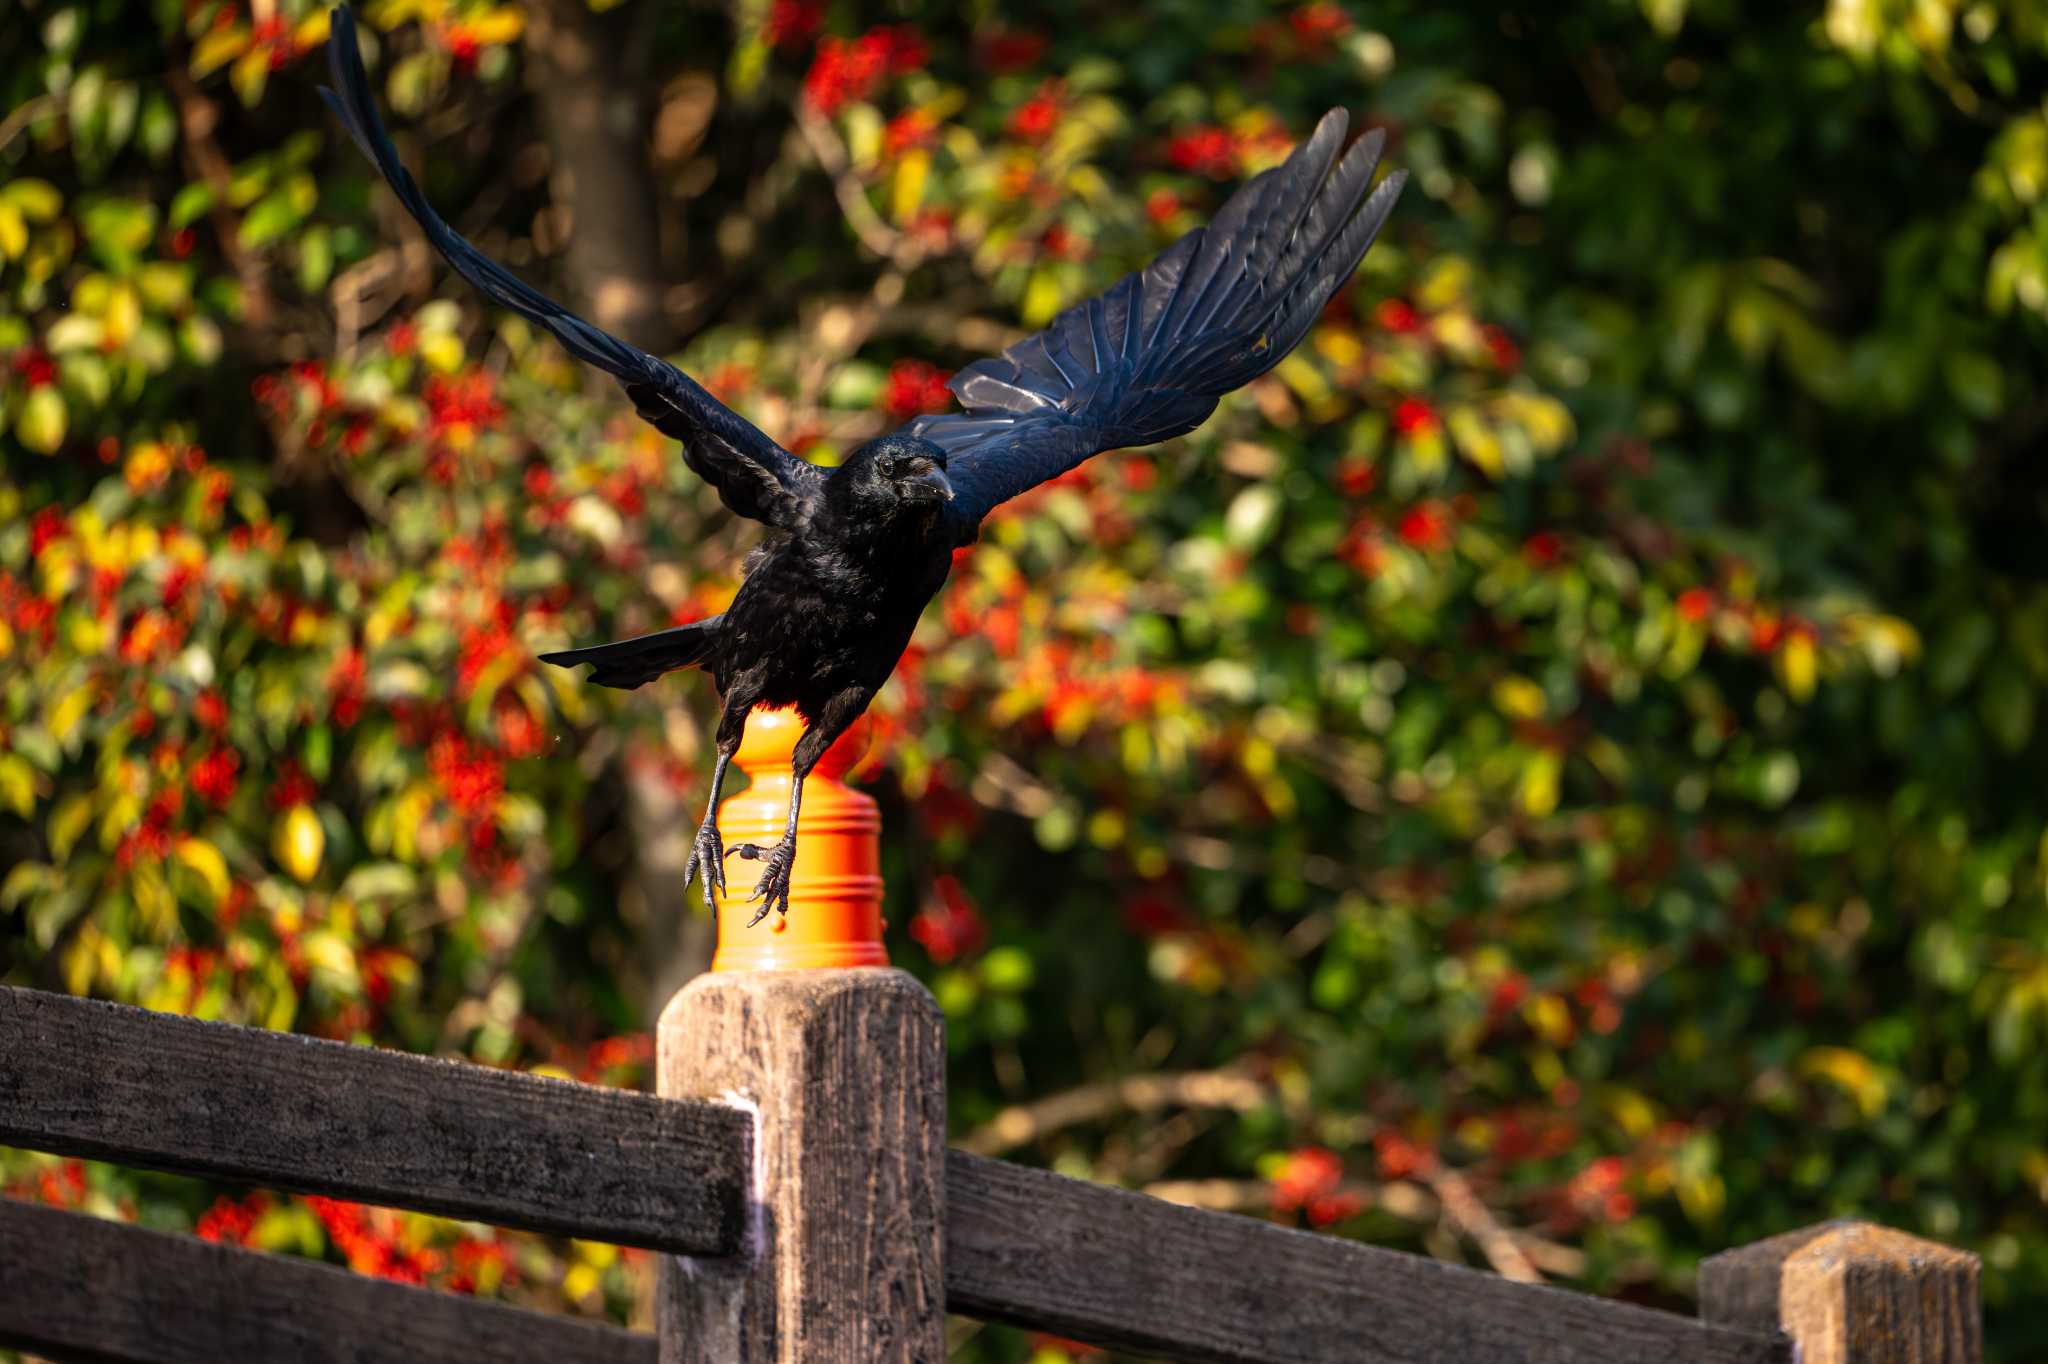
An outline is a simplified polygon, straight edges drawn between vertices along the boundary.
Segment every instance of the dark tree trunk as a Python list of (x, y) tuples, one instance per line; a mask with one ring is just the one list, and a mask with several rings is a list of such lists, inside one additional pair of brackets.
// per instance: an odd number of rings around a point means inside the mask
[(657, 1020), (665, 1004), (685, 983), (708, 968), (715, 948), (715, 926), (711, 917), (702, 912), (700, 895), (681, 880), (701, 812), (701, 794), (679, 794), (656, 764), (623, 762), (624, 783), (623, 800), (633, 852), (626, 888), (625, 920), (635, 927), (642, 950), (640, 965), (647, 1017)]
[(541, 0), (530, 8), (526, 43), (533, 86), (551, 155), (553, 199), (566, 214), (566, 274), (576, 301), (594, 323), (645, 349), (660, 351), (671, 338), (663, 307), (664, 283), (647, 153), (652, 101), (644, 60), (648, 34), (641, 4), (625, 5), (601, 15), (591, 13), (584, 0)]

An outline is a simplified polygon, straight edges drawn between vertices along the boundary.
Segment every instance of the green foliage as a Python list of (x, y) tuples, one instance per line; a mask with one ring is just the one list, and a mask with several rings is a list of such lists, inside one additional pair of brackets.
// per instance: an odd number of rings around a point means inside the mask
[[(1998, 1359), (2031, 1358), (2048, 1342), (2048, 1086), (2033, 1059), (2048, 1031), (2048, 840), (2037, 698), (2048, 673), (2048, 214), (2047, 12), (2037, 2), (1581, 3), (1533, 13), (1412, 3), (892, 10), (780, 3), (648, 15), (656, 183), (690, 329), (682, 362), (776, 437), (824, 462), (933, 403), (942, 373), (1106, 284), (1197, 223), (1337, 102), (1386, 122), (1415, 183), (1383, 243), (1298, 354), (1181, 442), (1103, 458), (1004, 511), (958, 568), (879, 705), (894, 950), (948, 1010), (958, 1136), (1011, 1157), (1478, 1262), (1480, 1242), (1442, 1193), (1461, 1179), (1553, 1278), (1683, 1308), (1700, 1255), (1845, 1212), (1979, 1249)], [(751, 539), (611, 391), (414, 259), (314, 98), (321, 6), (40, 1), (0, 34), (0, 969), (12, 981), (501, 1064), (643, 1082), (651, 946), (691, 902), (632, 890), (631, 787), (702, 800), (711, 694), (700, 680), (600, 694), (533, 656), (719, 610)], [(516, 1300), (625, 1317), (645, 1295), (645, 1258), (410, 1217), (7, 1155), (0, 1177), (30, 1195)], [(399, 142), (452, 220), (539, 280), (564, 239), (526, 89), (519, 8), (400, 0), (366, 6)], [(1106, 1080), (1187, 1073), (1168, 1103), (1095, 1101)], [(973, 1357), (1059, 1359), (1067, 1347), (986, 1331)], [(1073, 1089), (1056, 1122), (1006, 1110)]]

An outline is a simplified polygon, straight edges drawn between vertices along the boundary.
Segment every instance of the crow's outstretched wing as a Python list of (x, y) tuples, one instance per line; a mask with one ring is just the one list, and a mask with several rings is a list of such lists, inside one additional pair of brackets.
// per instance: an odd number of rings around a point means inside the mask
[(333, 10), (329, 57), (335, 88), (321, 90), (329, 106), (419, 224), (432, 244), (464, 278), (494, 301), (547, 328), (572, 355), (609, 373), (622, 382), (643, 418), (682, 443), (686, 464), (718, 490), (724, 503), (736, 513), (786, 529), (799, 529), (821, 498), (826, 471), (789, 453), (674, 367), (577, 318), (485, 257), (438, 216), (401, 163), (382, 125), (361, 60), (352, 15), (345, 6)]
[(907, 430), (944, 448), (956, 497), (949, 509), (968, 536), (992, 507), (1104, 451), (1160, 441), (1196, 428), (1214, 409), (1220, 396), (1269, 371), (1300, 342), (1332, 295), (1354, 271), (1399, 196), (1406, 174), (1398, 172), (1371, 188), (1384, 137), (1376, 129), (1339, 158), (1349, 121), (1342, 110), (1332, 110), (1284, 163), (1253, 178), (1228, 201), (1212, 222), (1187, 234), (1140, 272), (1125, 277), (1102, 295), (1060, 313), (1046, 329), (957, 373), (949, 384), (966, 411), (918, 418)]

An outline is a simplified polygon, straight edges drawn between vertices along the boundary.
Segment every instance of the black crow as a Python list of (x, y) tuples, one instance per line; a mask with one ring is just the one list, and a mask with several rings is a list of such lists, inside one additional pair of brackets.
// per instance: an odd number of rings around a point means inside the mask
[(724, 885), (724, 850), (714, 821), (722, 782), (752, 707), (796, 705), (808, 725), (794, 752), (792, 796), (781, 840), (767, 849), (744, 843), (731, 851), (766, 863), (753, 897), (763, 902), (753, 921), (786, 907), (804, 779), (823, 753), (867, 707), (905, 648), (921, 610), (945, 581), (955, 549), (974, 542), (980, 522), (995, 506), (1105, 451), (1157, 442), (1195, 429), (1227, 393), (1268, 372), (1297, 345), (1364, 255), (1402, 190), (1404, 172), (1372, 187), (1383, 139), (1376, 129), (1344, 151), (1348, 117), (1333, 109), (1283, 164), (1251, 178), (1207, 225), (1189, 232), (1143, 270), (1058, 315), (1045, 330), (958, 372), (948, 384), (965, 411), (922, 418), (858, 448), (830, 470), (793, 456), (678, 370), (571, 315), (479, 253), (436, 214), (396, 155), (375, 108), (348, 9), (333, 11), (329, 105), (450, 265), (492, 300), (547, 328), (570, 353), (618, 378), (644, 419), (681, 442), (685, 464), (716, 488), (727, 507), (770, 528), (746, 562), (743, 585), (723, 615), (637, 638), (542, 656), (550, 664), (592, 664), (595, 683), (633, 689), (669, 671), (694, 665), (711, 670), (723, 699), (710, 797), (684, 878), (702, 868), (706, 904)]

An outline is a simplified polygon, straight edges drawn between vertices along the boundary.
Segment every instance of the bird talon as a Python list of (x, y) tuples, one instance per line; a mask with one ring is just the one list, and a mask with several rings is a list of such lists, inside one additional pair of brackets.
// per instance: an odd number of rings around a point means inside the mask
[(794, 855), (790, 840), (786, 838), (764, 851), (753, 845), (742, 845), (734, 850), (750, 860), (763, 859), (766, 864), (746, 903), (760, 902), (760, 906), (749, 921), (749, 928), (758, 925), (773, 911), (786, 915), (789, 907), (791, 873)]
[(708, 820), (697, 831), (684, 873), (684, 886), (701, 872), (703, 897), (707, 909), (715, 911), (714, 893), (722, 893), (726, 890), (723, 869), (724, 852), (721, 838), (714, 821)]

